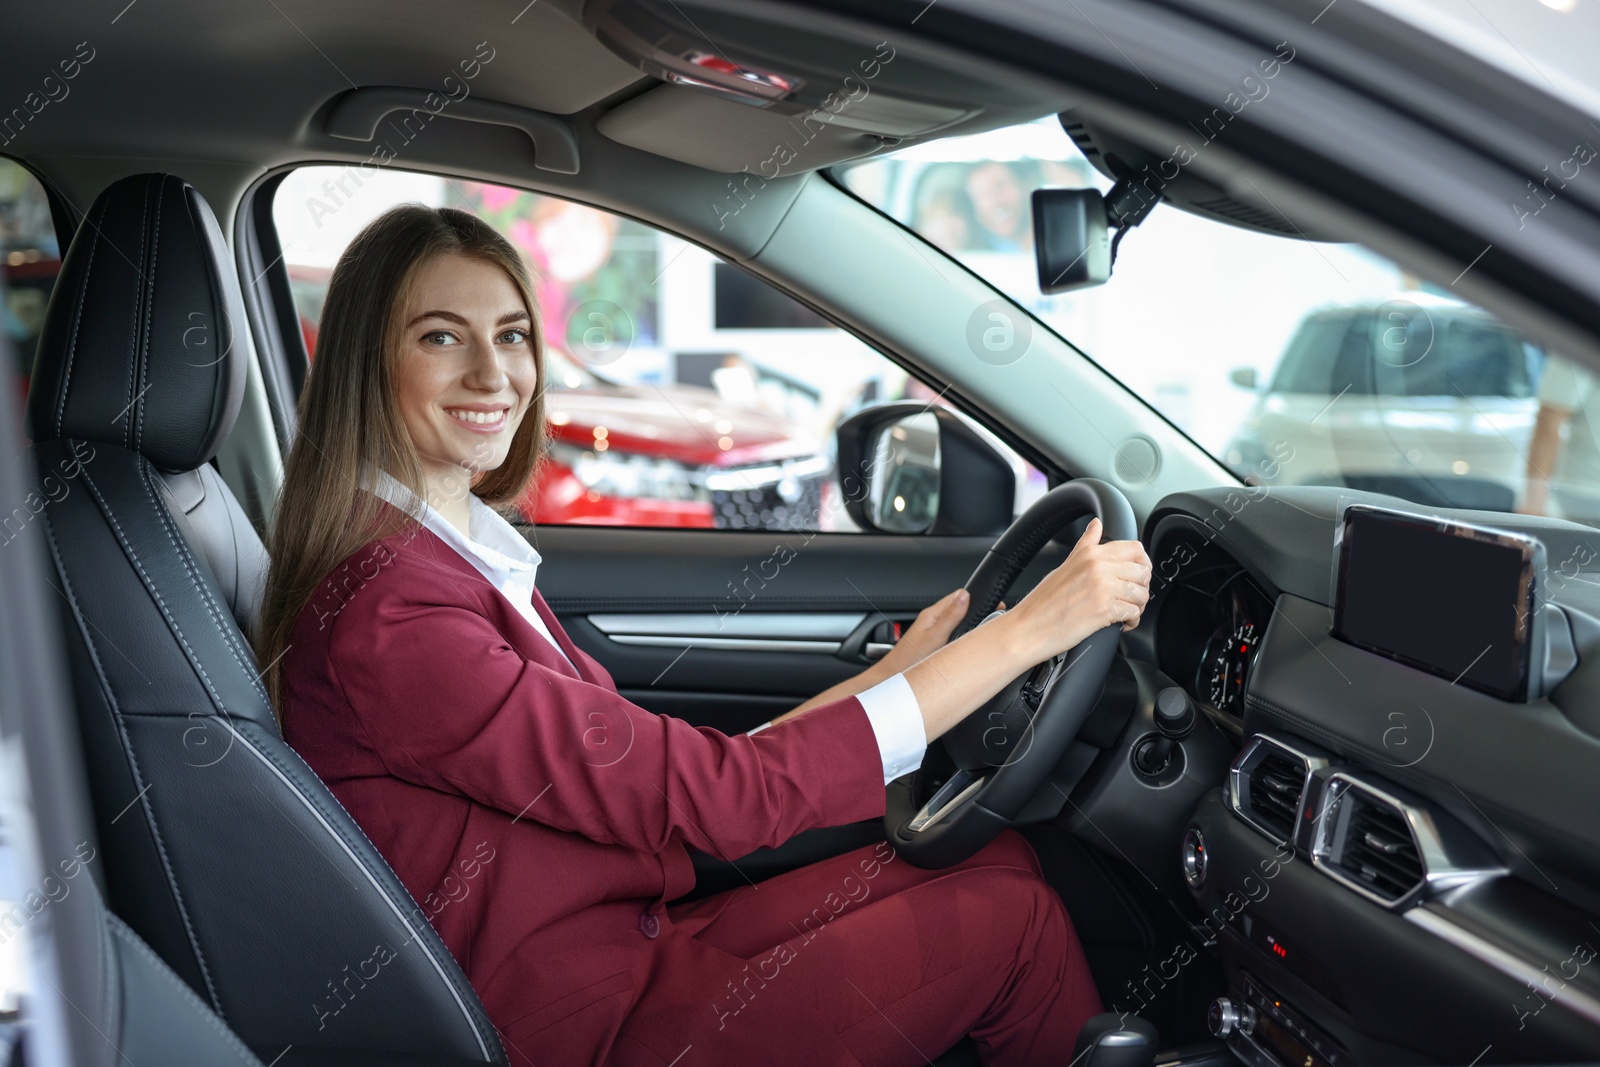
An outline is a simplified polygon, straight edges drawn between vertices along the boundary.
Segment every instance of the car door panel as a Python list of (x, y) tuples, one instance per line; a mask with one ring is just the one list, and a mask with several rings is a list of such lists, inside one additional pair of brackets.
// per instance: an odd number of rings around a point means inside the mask
[[(538, 579), (543, 595), (577, 644), (607, 667), (622, 694), (644, 707), (730, 732), (747, 730), (865, 668), (864, 636), (883, 619), (904, 621), (966, 581), (992, 542), (985, 537), (660, 530), (570, 527), (524, 528), (546, 561)], [(1020, 578), (1009, 599), (1013, 603), (1064, 557), (1066, 546), (1052, 542)]]
[[(732, 734), (751, 729), (865, 668), (863, 637), (885, 619), (909, 622), (918, 611), (964, 583), (992, 543), (985, 537), (660, 530), (563, 526), (524, 528), (546, 561), (539, 574), (541, 591), (576, 644), (607, 667), (622, 694), (642, 707)], [(735, 888), (882, 840), (882, 821), (876, 819), (801, 832), (778, 847), (735, 857), (716, 857), (691, 849), (697, 881), (684, 901)], [(1014, 603), (1065, 556), (1067, 546), (1051, 542), (1017, 581), (1007, 600)], [(747, 647), (705, 648), (699, 643), (720, 637), (723, 642), (748, 641)]]

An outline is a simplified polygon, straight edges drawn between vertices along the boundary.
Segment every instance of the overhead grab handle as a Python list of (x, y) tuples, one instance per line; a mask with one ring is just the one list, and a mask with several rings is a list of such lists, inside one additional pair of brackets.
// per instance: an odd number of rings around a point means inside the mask
[(368, 86), (348, 91), (337, 100), (326, 119), (325, 130), (330, 136), (355, 141), (373, 142), (383, 118), (395, 112), (407, 112), (401, 123), (427, 123), (437, 116), (514, 128), (523, 131), (533, 144), (535, 168), (562, 174), (578, 174), (579, 167), (578, 141), (571, 127), (564, 120), (550, 114), (502, 102), (471, 97), (457, 100), (440, 91), (394, 86)]

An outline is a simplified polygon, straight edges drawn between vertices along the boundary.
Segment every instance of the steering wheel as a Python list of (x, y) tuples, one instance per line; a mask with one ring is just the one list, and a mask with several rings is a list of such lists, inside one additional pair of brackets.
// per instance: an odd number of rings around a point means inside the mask
[[(1014, 821), (1061, 758), (1100, 695), (1118, 647), (1121, 624), (1112, 624), (1089, 636), (1075, 648), (1031, 668), (937, 740), (957, 769), (930, 798), (923, 769), (888, 786), (885, 831), (889, 843), (914, 866), (930, 869), (948, 867), (974, 854)], [(1072, 521), (1090, 513), (1102, 519), (1104, 540), (1137, 539), (1136, 519), (1126, 497), (1112, 485), (1098, 479), (1078, 478), (1050, 490), (1017, 518), (992, 546), (965, 585), (971, 596), (969, 613), (952, 634), (952, 641), (997, 614), (995, 609), (1018, 576), (1053, 537)]]

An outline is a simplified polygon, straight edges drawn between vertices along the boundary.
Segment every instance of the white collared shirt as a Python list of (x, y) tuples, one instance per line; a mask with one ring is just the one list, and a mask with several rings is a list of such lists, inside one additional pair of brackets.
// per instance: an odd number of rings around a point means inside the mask
[[(531, 602), (537, 569), (542, 557), (510, 523), (475, 495), (469, 494), (469, 537), (452, 523), (386, 471), (377, 471), (375, 494), (421, 520), (423, 525), (461, 555), (500, 591), (567, 662), (571, 663)], [(928, 744), (919, 703), (904, 674), (896, 674), (857, 695), (870, 722), (881, 755), (885, 785), (921, 766)], [(771, 725), (770, 721), (746, 732), (751, 735)], [(363, 476), (362, 488), (370, 488)]]
[(532, 600), (537, 569), (543, 558), (512, 525), (474, 494), (468, 494), (469, 535), (465, 535), (436, 509), (418, 497), (386, 471), (379, 470), (375, 494), (420, 519), (423, 525), (466, 559), (497, 589), (502, 593), (567, 662), (572, 664), (534, 606)]

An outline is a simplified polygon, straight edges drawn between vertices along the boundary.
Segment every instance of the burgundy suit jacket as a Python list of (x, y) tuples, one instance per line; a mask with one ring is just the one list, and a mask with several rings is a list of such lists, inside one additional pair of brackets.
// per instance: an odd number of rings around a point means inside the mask
[(605, 1060), (636, 1003), (664, 973), (678, 989), (652, 991), (651, 1015), (676, 996), (685, 1011), (707, 1013), (725, 978), (709, 948), (673, 929), (664, 907), (695, 884), (687, 844), (727, 859), (779, 844), (802, 830), (881, 817), (886, 810), (881, 761), (871, 726), (857, 697), (840, 699), (752, 736), (734, 735), (643, 710), (620, 696), (606, 670), (572, 643), (537, 591), (533, 602), (577, 673), (476, 568), (425, 527), (368, 544), (328, 576), (297, 620), (282, 667), (285, 738), (329, 786), (415, 897), (477, 990), (514, 1063), (594, 1064)]

